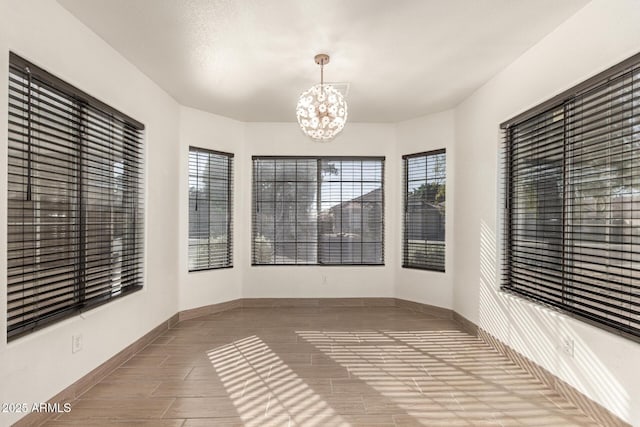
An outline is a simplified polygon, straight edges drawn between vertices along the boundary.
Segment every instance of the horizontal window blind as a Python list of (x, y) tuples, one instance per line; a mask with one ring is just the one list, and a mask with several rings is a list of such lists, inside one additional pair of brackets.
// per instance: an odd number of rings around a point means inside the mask
[(253, 158), (253, 252), (252, 261), (253, 265), (268, 264), (317, 264), (318, 228), (318, 187), (320, 166), (317, 159), (301, 158)]
[(232, 267), (232, 194), (233, 172), (232, 168), (233, 154), (218, 152), (194, 147), (190, 147), (189, 152), (189, 271), (194, 271), (221, 268)]
[(596, 325), (635, 339), (640, 339), (640, 66), (635, 62), (605, 73), (558, 102), (521, 120), (505, 125), (506, 152), (505, 163), (506, 202), (505, 223), (505, 251), (503, 288), (553, 306)]
[(384, 203), (383, 192), (384, 158), (282, 157), (253, 157), (253, 265), (381, 265), (384, 261)]
[(445, 213), (446, 191), (446, 151), (442, 149), (428, 152), (408, 155), (403, 156), (404, 187), (403, 192), (404, 197), (403, 236), (403, 267), (422, 269), (445, 272)]
[(10, 339), (52, 322), (138, 289), (142, 286), (143, 234), (142, 171), (143, 167), (142, 126), (19, 57), (11, 53), (9, 78), (8, 165), (7, 334)]

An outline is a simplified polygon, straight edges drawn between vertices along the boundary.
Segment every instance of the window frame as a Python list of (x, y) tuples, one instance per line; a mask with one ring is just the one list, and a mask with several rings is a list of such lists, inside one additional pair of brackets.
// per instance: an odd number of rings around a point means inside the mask
[[(14, 53), (9, 52), (8, 143), (7, 163), (9, 168), (7, 194), (8, 204), (19, 203), (13, 210), (14, 219), (7, 218), (7, 321), (6, 336), (8, 342), (141, 290), (145, 284), (145, 142), (144, 125)], [(37, 193), (31, 199), (32, 187), (41, 191), (46, 180), (43, 174), (52, 174), (55, 169), (65, 171), (58, 174), (67, 205), (63, 213), (41, 211), (41, 205), (54, 203), (46, 199), (60, 197), (55, 191)], [(63, 260), (73, 267), (73, 274), (56, 272), (37, 278), (48, 262), (56, 264)], [(34, 260), (26, 265), (31, 273), (22, 273), (23, 279), (10, 265), (13, 256)], [(16, 226), (18, 230), (31, 226), (33, 238), (12, 240), (11, 233)], [(43, 243), (42, 228), (48, 225), (47, 218), (69, 218), (63, 224), (50, 219), (50, 243)], [(74, 249), (67, 249), (62, 259), (52, 251), (50, 261), (45, 262), (44, 248), (51, 251), (72, 245)], [(105, 214), (104, 201), (110, 209), (107, 232), (103, 229)], [(119, 282), (109, 285), (105, 277), (119, 277)], [(31, 294), (42, 295), (42, 299), (29, 302)], [(16, 287), (22, 287), (22, 297), (14, 297)], [(22, 191), (15, 186), (25, 185), (24, 198), (17, 197)], [(110, 258), (107, 264), (102, 257), (107, 253)], [(65, 140), (60, 132), (70, 132)], [(112, 195), (120, 191), (122, 199)], [(31, 255), (19, 254), (31, 250)], [(30, 213), (33, 221), (26, 221)], [(38, 157), (50, 159), (45, 162)]]
[[(254, 155), (252, 158), (252, 174), (251, 249), (251, 267), (351, 267), (379, 267), (385, 265), (385, 170), (386, 156), (315, 156), (303, 155), (299, 156), (291, 155)], [(381, 263), (322, 263), (318, 262), (314, 263), (255, 263), (255, 256), (256, 226), (256, 218), (257, 210), (255, 165), (257, 160), (316, 160), (319, 166), (323, 161), (381, 161), (380, 182), (381, 197), (380, 201), (381, 209), (380, 214), (381, 218), (380, 255)], [(320, 179), (321, 171), (319, 167), (317, 173), (318, 179), (315, 181), (316, 185), (316, 199), (318, 214), (321, 208), (318, 196), (322, 193), (318, 190), (322, 184)], [(319, 257), (321, 243), (319, 237), (319, 232), (315, 242), (316, 250), (316, 256)], [(320, 230), (320, 223), (316, 218), (316, 229)]]
[[(444, 175), (445, 185), (445, 207), (446, 205), (446, 190), (447, 172), (446, 163), (447, 159), (446, 152), (446, 148), (445, 148), (403, 155), (402, 157), (403, 165), (403, 188), (402, 192), (403, 198), (402, 213), (402, 268), (412, 269), (442, 273), (446, 273), (446, 208), (443, 217), (443, 232), (444, 236), (443, 241), (443, 253), (442, 268), (436, 268), (425, 265), (411, 264), (408, 262), (409, 228), (407, 222), (408, 210), (409, 206), (408, 201), (409, 193), (408, 189), (409, 181), (409, 159), (424, 157), (426, 162), (428, 162), (428, 157), (443, 154), (445, 155), (444, 161), (445, 167)], [(427, 178), (428, 169), (425, 169), (425, 182)]]
[[(538, 105), (500, 124), (500, 128), (503, 133), (501, 171), (502, 236), (501, 261), (502, 278), (500, 282), (500, 291), (534, 302), (601, 329), (640, 343), (640, 328), (637, 320), (624, 325), (607, 314), (607, 309), (594, 310), (580, 293), (582, 289), (574, 284), (576, 273), (569, 267), (575, 260), (575, 255), (584, 256), (579, 250), (575, 253), (575, 248), (582, 240), (573, 228), (584, 227), (584, 223), (574, 224), (575, 219), (570, 216), (576, 214), (575, 204), (577, 200), (575, 193), (576, 179), (584, 179), (588, 156), (603, 149), (577, 154), (567, 152), (577, 149), (570, 145), (582, 140), (574, 136), (575, 129), (585, 132), (586, 124), (576, 125), (581, 119), (574, 118), (575, 112), (595, 114), (589, 105), (583, 112), (581, 103), (592, 95), (601, 97), (606, 100), (605, 95), (597, 95), (599, 91), (627, 76), (631, 79), (631, 99), (637, 99), (640, 94), (640, 77), (640, 53), (621, 62)], [(562, 298), (560, 304), (549, 295), (546, 300), (535, 294), (520, 291), (513, 282), (512, 256), (515, 230), (513, 224), (515, 191), (514, 184), (514, 152), (515, 130), (520, 125), (556, 111), (562, 111), (562, 171), (561, 211), (562, 219), (561, 258), (557, 260)], [(587, 265), (608, 266), (612, 258), (609, 254), (604, 261), (586, 263), (576, 268), (585, 270)], [(618, 317), (623, 317), (638, 309), (638, 303), (630, 303)], [(608, 294), (607, 299), (599, 298), (593, 300), (594, 305), (608, 305), (615, 298)], [(600, 286), (606, 291), (606, 286), (614, 286), (611, 273), (607, 273)], [(640, 292), (632, 290), (638, 285), (628, 284), (630, 297), (638, 299)], [(612, 236), (610, 224), (607, 231), (597, 234), (606, 237), (609, 245)], [(614, 162), (615, 153), (607, 156), (608, 162)], [(625, 150), (625, 141), (614, 146)], [(623, 280), (624, 276), (619, 272), (612, 275), (622, 277), (615, 280)], [(605, 109), (611, 117), (615, 114), (612, 109)], [(616, 138), (609, 136), (605, 141), (613, 142)], [(576, 156), (587, 156), (576, 162)], [(614, 267), (626, 271), (632, 268)], [(581, 204), (577, 213), (583, 214)], [(593, 127), (594, 121), (586, 122)], [(630, 252), (636, 256), (640, 251)], [(634, 208), (629, 212), (638, 212)], [(604, 130), (606, 125), (600, 125)], [(609, 191), (613, 194), (612, 186)]]
[[(219, 266), (210, 266), (192, 269), (188, 265), (188, 273), (195, 273), (205, 271), (234, 268), (233, 259), (233, 193), (234, 187), (233, 183), (234, 173), (234, 153), (227, 152), (199, 147), (190, 145), (188, 152), (190, 157), (192, 152), (205, 153), (209, 155), (213, 155), (226, 158), (227, 162), (227, 204), (228, 220), (226, 225), (227, 233), (227, 248), (226, 248), (228, 264)], [(188, 235), (191, 228), (191, 198), (188, 194)], [(191, 177), (191, 163), (189, 159), (188, 172), (188, 177)], [(187, 260), (190, 265), (190, 257), (188, 252)], [(210, 203), (210, 199), (206, 200)], [(188, 248), (191, 246), (188, 243)]]

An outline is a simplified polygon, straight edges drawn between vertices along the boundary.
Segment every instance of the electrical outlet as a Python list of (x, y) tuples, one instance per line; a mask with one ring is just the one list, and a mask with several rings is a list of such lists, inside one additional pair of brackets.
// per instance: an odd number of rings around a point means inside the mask
[(76, 353), (82, 350), (83, 342), (82, 334), (77, 334), (79, 335), (73, 335), (72, 338), (72, 353)]
[(322, 275), (322, 284), (327, 284), (327, 277), (326, 275)]
[(574, 357), (574, 341), (572, 338), (568, 337), (564, 337), (562, 340), (561, 345), (561, 349), (564, 354), (570, 357)]

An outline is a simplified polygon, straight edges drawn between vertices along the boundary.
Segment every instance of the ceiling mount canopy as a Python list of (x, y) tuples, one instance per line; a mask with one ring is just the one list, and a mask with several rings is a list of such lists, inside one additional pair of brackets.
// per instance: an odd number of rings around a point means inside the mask
[(324, 65), (328, 64), (330, 60), (329, 55), (320, 53), (314, 57), (315, 63), (321, 66), (321, 83), (313, 86), (302, 94), (299, 99), (296, 110), (296, 114), (299, 125), (304, 133), (317, 142), (328, 142), (334, 139), (343, 129), (347, 119), (347, 104), (342, 94), (332, 86), (324, 84)]
[[(316, 64), (323, 66), (329, 63), (330, 59), (330, 56), (326, 54), (317, 54), (314, 58)], [(321, 74), (322, 74), (322, 67), (321, 69)], [(321, 75), (321, 79), (322, 79), (322, 75)]]

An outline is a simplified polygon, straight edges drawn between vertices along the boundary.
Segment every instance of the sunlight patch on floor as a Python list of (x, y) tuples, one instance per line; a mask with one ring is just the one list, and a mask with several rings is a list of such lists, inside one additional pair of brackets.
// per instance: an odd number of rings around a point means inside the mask
[(219, 377), (227, 390), (239, 416), (247, 426), (280, 425), (286, 426), (297, 424), (303, 419), (306, 426), (348, 425), (324, 399), (320, 396), (257, 336), (250, 336), (208, 352), (208, 356)]

